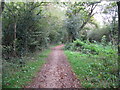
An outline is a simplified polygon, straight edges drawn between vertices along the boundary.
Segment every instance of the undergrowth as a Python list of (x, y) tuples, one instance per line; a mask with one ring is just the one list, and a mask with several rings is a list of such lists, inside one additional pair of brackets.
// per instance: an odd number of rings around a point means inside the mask
[(117, 58), (118, 60), (117, 51), (115, 48), (116, 47), (111, 47), (111, 45), (105, 45), (98, 43), (100, 44), (95, 43), (85, 42), (78, 40), (70, 44), (71, 46), (68, 45), (68, 43), (65, 47), (65, 54), (66, 54), (71, 65), (73, 69), (73, 70), (76, 74), (80, 80), (81, 83), (83, 87), (88, 88), (117, 88), (118, 86), (118, 65)]
[(2, 84), (3, 86), (1, 87), (6, 88), (21, 88), (25, 86), (29, 83), (30, 83), (32, 79), (40, 69), (41, 66), (46, 62), (45, 59), (50, 51), (51, 50), (46, 50), (40, 53), (41, 52), (38, 52), (33, 54), (32, 52), (31, 56), (27, 56), (22, 59), (23, 61), (24, 59), (24, 63), (22, 64), (25, 64), (21, 66), (21, 64), (16, 61), (20, 61), (18, 57), (18, 60), (15, 59), (14, 61), (16, 62), (10, 61), (10, 62), (3, 60), (3, 84)]

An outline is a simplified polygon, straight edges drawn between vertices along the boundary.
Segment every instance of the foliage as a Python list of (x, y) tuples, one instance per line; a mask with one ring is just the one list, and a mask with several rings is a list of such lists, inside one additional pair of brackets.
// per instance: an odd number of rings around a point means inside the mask
[[(84, 37), (83, 38), (86, 38), (89, 39), (91, 42), (93, 40), (101, 42), (102, 38), (104, 36), (106, 37), (106, 43), (111, 42), (113, 45), (116, 45), (118, 40), (117, 39), (118, 39), (118, 34), (117, 34), (119, 32), (117, 31), (118, 25), (117, 25), (118, 23), (116, 22), (114, 26), (114, 30), (112, 30), (111, 25), (113, 25), (113, 24), (108, 24), (108, 25), (104, 26), (102, 28), (98, 28), (93, 30), (86, 30), (86, 32), (84, 31), (84, 33), (81, 33), (81, 35), (84, 35)], [(111, 32), (112, 31), (112, 33)], [(82, 38), (82, 37), (81, 38)]]
[[(71, 65), (78, 78), (79, 78), (81, 83), (83, 87), (88, 88), (118, 88), (118, 69), (117, 54), (117, 50), (112, 48), (113, 47), (109, 46), (110, 45), (105, 46), (101, 44), (94, 44), (89, 42), (85, 43), (81, 41), (78, 40), (71, 44), (73, 44), (74, 45), (68, 48), (70, 49), (65, 51), (65, 52)], [(81, 50), (81, 52), (71, 51), (69, 50), (79, 50), (80, 48)], [(77, 45), (78, 46), (73, 46), (75, 45)], [(74, 47), (76, 48), (71, 48)], [(66, 46), (67, 48), (67, 45)], [(79, 46), (79, 49), (78, 48)]]
[(118, 42), (116, 42), (118, 38), (118, 33), (117, 35), (118, 31), (118, 19), (117, 21), (118, 17), (118, 15), (117, 11), (118, 13), (117, 4), (116, 2), (110, 2), (108, 3), (103, 5), (100, 7), (105, 7), (101, 9), (101, 12), (104, 13), (102, 14), (106, 16), (103, 16), (103, 18), (105, 21), (104, 20), (104, 25), (106, 25), (108, 30), (109, 30), (109, 37), (112, 44), (116, 45)]
[[(38, 54), (36, 54), (36, 51), (42, 51), (47, 48), (52, 44), (58, 45), (59, 44), (66, 43), (65, 50), (71, 50), (66, 52), (68, 57), (74, 70), (82, 82), (81, 82), (84, 87), (117, 87), (117, 75), (118, 69), (116, 68), (117, 64), (117, 52), (116, 47), (118, 39), (118, 33), (117, 29), (118, 27), (117, 14), (116, 16), (117, 11), (117, 7), (115, 2), (107, 3), (106, 7), (105, 5), (98, 6), (97, 7), (98, 3), (88, 2), (62, 3), (38, 2), (30, 2), (26, 3), (22, 2), (13, 2), (7, 3), (5, 2), (2, 7), (2, 41), (3, 75), (3, 87), (7, 88), (8, 87), (24, 87), (28, 81), (32, 78), (37, 71), (39, 67), (44, 63), (44, 59), (47, 53), (43, 52), (38, 58)], [(94, 17), (96, 7), (102, 9), (98, 13), (101, 15), (105, 15), (107, 16), (102, 18), (104, 18), (104, 24), (101, 29), (98, 21), (97, 23)]]
[(67, 15), (66, 22), (66, 27), (68, 34), (69, 40), (68, 38), (69, 42), (73, 42), (71, 41), (75, 40), (79, 38), (79, 32), (84, 28), (87, 23), (95, 24), (93, 20), (93, 14), (94, 16), (93, 12), (97, 4), (93, 3), (81, 2), (75, 2), (74, 4), (70, 4), (70, 6), (69, 6), (67, 11), (66, 12), (66, 17)]
[[(30, 52), (34, 52), (37, 50), (43, 50), (43, 49), (48, 47), (49, 43), (55, 43), (64, 41), (66, 39), (64, 39), (66, 34), (62, 27), (62, 20), (61, 20), (56, 16), (52, 14), (49, 9), (46, 10), (47, 5), (51, 4), (50, 3), (40, 2), (41, 3), (37, 2), (36, 3), (32, 2), (26, 3), (21, 2), (17, 2), (17, 3), (12, 2), (10, 3), (5, 3), (5, 7), (3, 13), (2, 12), (3, 33), (2, 43), (3, 47), (3, 58), (5, 58), (7, 60), (12, 57), (20, 57), (24, 56), (28, 53)], [(15, 27), (16, 25), (16, 29)], [(61, 36), (62, 34), (62, 38)]]
[[(35, 15), (37, 14), (33, 12), (35, 12), (35, 8), (36, 8), (42, 4), (43, 3), (35, 3), (35, 4), (31, 2), (32, 3), (16, 3), (10, 2), (12, 3), (6, 3), (5, 6), (6, 6), (3, 13), (2, 12), (3, 32), (2, 45), (6, 48), (10, 47), (10, 51), (5, 49), (7, 51), (3, 51), (3, 53), (4, 55), (9, 56), (13, 56), (14, 52), (18, 55), (16, 56), (20, 56), (26, 52), (30, 50), (31, 50), (31, 46), (34, 50), (37, 45), (37, 43), (33, 48), (33, 43), (34, 43), (33, 41), (37, 42), (36, 39), (36, 37), (33, 37), (34, 33), (32, 32), (37, 32), (39, 28), (37, 28), (37, 23), (40, 21), (36, 19), (37, 16), (41, 17), (41, 15)], [(37, 12), (41, 13), (41, 7)], [(16, 24), (16, 31), (15, 29), (15, 25), (13, 24)], [(8, 52), (8, 54), (4, 53), (4, 52)], [(32, 40), (32, 44), (31, 42)], [(15, 52), (14, 50), (15, 48)]]
[(3, 61), (3, 88), (22, 88), (30, 83), (30, 82), (35, 75), (40, 69), (41, 66), (46, 62), (45, 59), (49, 53), (50, 51), (51, 50), (46, 50), (41, 53), (38, 52), (33, 55), (33, 54), (30, 55), (26, 57), (23, 57), (23, 61), (25, 62), (25, 65), (21, 67), (21, 65), (22, 64), (18, 63), (18, 60), (19, 60), (20, 62), (20, 59), (17, 60), (13, 63), (14, 62), (9, 62)]
[[(94, 43), (90, 43), (89, 41), (82, 41), (77, 39), (77, 40), (72, 43), (67, 44), (65, 47), (65, 49), (69, 50), (83, 52), (81, 53), (88, 54), (93, 54), (97, 55), (98, 54), (102, 51), (104, 53), (110, 54), (114, 54), (113, 48), (110, 48), (113, 46), (110, 45), (107, 47), (103, 46), (107, 44), (103, 42), (102, 44), (98, 43), (94, 41)], [(105, 49), (102, 48), (104, 47)]]

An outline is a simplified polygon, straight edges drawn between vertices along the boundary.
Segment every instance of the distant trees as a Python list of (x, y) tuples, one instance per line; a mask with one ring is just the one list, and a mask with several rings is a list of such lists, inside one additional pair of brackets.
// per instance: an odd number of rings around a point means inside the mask
[(50, 5), (50, 3), (42, 2), (31, 2), (27, 3), (21, 2), (14, 3), (16, 2), (12, 2), (8, 3), (4, 3), (4, 10), (2, 13), (2, 35), (3, 33), (2, 39), (3, 53), (3, 58), (8, 59), (11, 57), (21, 57), (25, 55), (30, 52), (33, 52), (37, 50), (43, 50), (43, 49), (48, 47), (49, 43), (55, 43), (62, 42), (63, 39), (64, 41), (65, 35), (62, 25), (63, 25), (62, 20), (61, 20), (57, 17), (53, 15), (49, 11), (49, 10), (45, 8)]
[(118, 33), (117, 35), (118, 31), (117, 29), (118, 25), (118, 22), (117, 17), (118, 19), (117, 11), (118, 13), (117, 9), (117, 5), (116, 2), (113, 2), (109, 3), (106, 5), (105, 6), (103, 9), (102, 11), (101, 9), (101, 13), (105, 16), (102, 17), (106, 20), (104, 21), (108, 21), (103, 23), (108, 27), (109, 27), (108, 30), (109, 30), (109, 34), (110, 42), (115, 45), (116, 43), (117, 45), (118, 37)]
[(79, 2), (77, 4), (77, 2), (73, 4), (71, 4), (68, 8), (68, 9), (66, 13), (67, 18), (67, 22), (66, 23), (68, 24), (66, 24), (69, 37), (69, 40), (70, 42), (78, 38), (79, 38), (79, 33), (84, 27), (88, 22), (91, 23), (92, 23), (92, 18), (94, 14), (93, 12), (95, 8), (97, 5), (97, 3)]
[[(56, 3), (50, 4), (52, 3), (40, 2), (31, 2), (27, 3), (21, 2), (14, 3), (16, 2), (11, 2), (9, 3), (3, 3), (1, 4), (2, 10), (2, 35), (3, 33), (2, 39), (3, 51), (3, 55), (6, 59), (10, 59), (7, 57), (19, 57), (23, 56), (29, 52), (33, 52), (37, 50), (41, 50), (49, 46), (49, 43), (57, 43), (62, 42), (66, 43), (66, 41), (71, 42), (82, 37), (82, 35), (80, 34), (82, 30), (87, 30), (87, 28), (90, 30), (89, 24), (94, 26), (97, 27), (97, 23), (95, 21), (94, 17), (93, 17), (95, 13), (94, 11), (98, 3), (89, 2), (76, 2), (73, 4), (71, 3), (60, 3), (60, 5)], [(116, 19), (112, 18), (113, 19), (111, 23), (106, 27), (103, 29), (110, 29), (111, 31), (111, 36), (115, 42), (116, 40), (117, 34), (117, 23)], [(113, 13), (112, 9), (116, 10), (116, 4), (111, 2), (110, 7), (108, 5), (104, 11), (107, 10), (107, 12), (101, 12), (110, 14), (112, 11)], [(60, 9), (66, 10), (66, 13), (58, 13), (61, 15), (56, 14), (56, 11)], [(65, 4), (65, 8), (64, 9), (63, 8), (64, 4)], [(93, 31), (98, 28), (92, 28), (94, 29)], [(105, 34), (101, 32), (103, 36)], [(55, 7), (58, 9), (54, 10)], [(67, 11), (66, 8), (66, 6), (67, 7)], [(96, 31), (95, 31), (95, 32), (99, 33)], [(95, 36), (98, 34), (94, 35)]]
[[(66, 25), (67, 29), (66, 27), (68, 34), (68, 41), (72, 42), (73, 41), (78, 38), (85, 39), (89, 39), (90, 41), (94, 40), (97, 41), (101, 41), (102, 38), (105, 34), (106, 38), (106, 42), (110, 42), (114, 45), (116, 45), (118, 40), (118, 33), (117, 35), (118, 31), (117, 29), (118, 25), (117, 16), (117, 6), (116, 2), (109, 2), (103, 5), (103, 3), (84, 2), (79, 2), (72, 4), (68, 5), (68, 8), (66, 14), (67, 18), (66, 19)], [(98, 19), (100, 15), (104, 17), (101, 18), (105, 19), (103, 21), (103, 26), (101, 27), (99, 26), (99, 22), (96, 22), (95, 18), (94, 17), (95, 14), (99, 14), (98, 17)]]
[[(2, 19), (3, 27), (2, 25), (3, 36), (2, 40), (3, 50), (3, 56), (6, 57), (13, 56), (15, 57), (23, 55), (27, 52), (31, 51), (32, 50), (33, 52), (38, 45), (42, 46), (41, 45), (41, 40), (46, 41), (44, 40), (44, 36), (42, 32), (43, 27), (40, 26), (41, 21), (42, 23), (41, 18), (43, 17), (42, 12), (42, 7), (40, 6), (47, 4), (45, 3), (33, 3), (35, 2), (25, 3), (20, 2), (16, 3), (12, 2), (10, 3), (5, 3), (5, 7), (2, 15)], [(43, 39), (39, 39), (38, 41), (38, 37)], [(44, 43), (43, 47), (45, 45)]]

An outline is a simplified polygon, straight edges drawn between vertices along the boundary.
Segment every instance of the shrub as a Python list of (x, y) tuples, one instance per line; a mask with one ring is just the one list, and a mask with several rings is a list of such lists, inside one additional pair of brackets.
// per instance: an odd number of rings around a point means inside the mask
[(94, 42), (96, 43), (91, 43), (88, 41), (82, 41), (77, 39), (77, 40), (72, 43), (66, 44), (65, 47), (66, 50), (78, 51), (86, 54), (95, 54), (96, 55), (100, 53), (104, 53), (111, 54), (115, 53), (115, 49), (114, 51), (112, 47), (111, 49), (111, 45), (106, 46), (100, 43)]

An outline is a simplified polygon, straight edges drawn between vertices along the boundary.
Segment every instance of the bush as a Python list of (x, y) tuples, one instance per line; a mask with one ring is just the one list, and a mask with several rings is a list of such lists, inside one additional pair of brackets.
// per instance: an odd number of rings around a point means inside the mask
[(74, 44), (72, 43), (67, 43), (69, 44), (65, 45), (64, 49), (69, 50), (73, 50), (74, 46)]
[[(91, 43), (88, 44), (86, 43), (83, 49), (80, 50), (82, 51), (78, 53), (73, 51), (67, 50), (66, 49), (65, 53), (67, 56), (68, 60), (70, 63), (73, 69), (73, 70), (77, 76), (80, 80), (81, 81), (81, 85), (86, 88), (118, 88), (118, 75), (119, 71), (118, 69), (117, 50), (112, 48), (113, 47), (109, 46), (110, 45), (105, 46), (101, 44), (97, 44)], [(97, 54), (93, 53), (91, 52), (97, 52)], [(77, 46), (76, 48), (78, 48)]]
[(66, 50), (78, 51), (83, 53), (86, 54), (95, 54), (96, 55), (100, 53), (104, 53), (111, 54), (115, 53), (115, 51), (112, 47), (111, 49), (111, 45), (105, 46), (103, 44), (99, 43), (90, 43), (89, 41), (85, 41), (77, 40), (72, 43), (66, 44), (65, 47)]
[(85, 43), (77, 39), (77, 40), (73, 42), (75, 46), (80, 47), (84, 46), (85, 44)]

